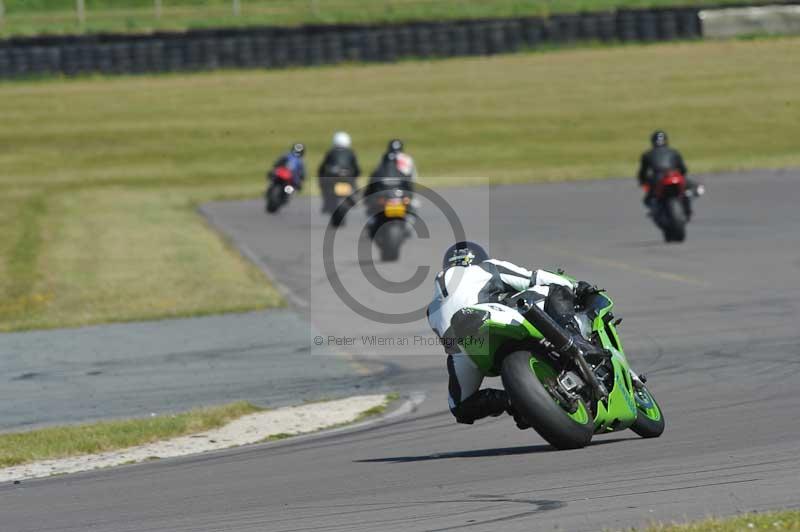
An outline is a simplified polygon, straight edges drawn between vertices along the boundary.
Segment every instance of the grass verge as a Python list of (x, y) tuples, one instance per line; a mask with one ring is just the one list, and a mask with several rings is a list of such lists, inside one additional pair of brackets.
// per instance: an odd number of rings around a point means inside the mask
[(149, 418), (101, 422), (83, 425), (47, 428), (25, 432), (0, 434), (0, 468), (38, 461), (111, 451), (195, 433), (217, 428), (245, 415), (263, 410), (247, 402), (237, 402), (227, 405), (193, 410), (185, 413), (157, 416)]
[(82, 26), (77, 19), (74, 0), (4, 0), (7, 10), (5, 24), (0, 26), (0, 36), (29, 35), (41, 33), (120, 32), (143, 32), (157, 30), (180, 30), (189, 28), (232, 27), (259, 25), (280, 25), (395, 22), (417, 20), (446, 20), (460, 18), (493, 18), (546, 15), (584, 11), (599, 11), (617, 8), (640, 8), (685, 5), (715, 5), (740, 2), (742, 0), (548, 0), (532, 2), (528, 0), (495, 0), (489, 2), (475, 0), (242, 0), (241, 17), (233, 14), (231, 0), (164, 0), (158, 17), (152, 0), (87, 0), (87, 18)]
[(383, 415), (391, 404), (399, 399), (400, 395), (395, 392), (387, 394), (384, 404), (373, 407), (364, 411), (356, 418), (355, 423), (373, 417)]
[[(383, 404), (372, 407), (358, 414), (356, 418), (351, 421), (332, 425), (319, 430), (329, 430), (348, 426), (365, 420), (377, 416), (383, 415), (394, 402), (400, 399), (401, 395), (395, 392), (389, 392), (386, 396)], [(263, 442), (277, 441), (307, 434), (309, 433), (279, 433), (266, 437)], [(320, 400), (307, 401), (303, 404), (325, 403), (329, 401), (333, 401), (336, 399), (322, 399)]]
[(750, 514), (725, 519), (713, 518), (686, 524), (661, 524), (652, 526), (646, 529), (646, 532), (741, 532), (764, 531), (800, 531), (800, 511), (784, 511)]
[(267, 308), (283, 303), (258, 271), (208, 231), (194, 211), (195, 203), (222, 197), (253, 197), (262, 192), (264, 168), (295, 139), (307, 142), (309, 167), (315, 169), (335, 129), (350, 131), (363, 166), (370, 171), (390, 137), (403, 137), (427, 185), (484, 177), (498, 183), (632, 176), (651, 130), (665, 127), (694, 172), (800, 166), (800, 153), (797, 149), (800, 72), (799, 38), (783, 38), (753, 41), (709, 42), (583, 49), (492, 57), (326, 68), (0, 83), (0, 239), (0, 331)]
[[(265, 410), (248, 402), (242, 401), (226, 405), (192, 410), (188, 412), (137, 419), (105, 421), (81, 425), (52, 427), (23, 432), (0, 433), (0, 468), (10, 467), (33, 462), (101, 453), (129, 448), (220, 428), (244, 416)], [(396, 392), (385, 395), (384, 403), (361, 412), (352, 421), (326, 426), (323, 430), (347, 426), (384, 413), (389, 406), (401, 397)], [(282, 432), (265, 437), (264, 442), (282, 440), (308, 432), (292, 433)], [(319, 400), (311, 403), (324, 403), (332, 400)], [(147, 459), (159, 459), (158, 455)]]
[[(100, 186), (61, 191), (33, 190), (22, 203), (16, 206), (17, 216), (12, 222), (16, 230), (0, 236), (0, 245), (4, 244), (7, 277), (0, 279), (0, 290), (6, 297), (0, 298), (0, 330), (59, 327), (125, 320), (151, 319), (259, 309), (283, 305), (282, 299), (271, 287), (260, 271), (243, 259), (218, 235), (205, 229), (194, 209), (194, 198), (211, 198), (220, 190), (200, 187), (193, 189), (163, 187), (148, 189), (126, 186)], [(0, 199), (0, 205), (9, 205), (12, 201)]]

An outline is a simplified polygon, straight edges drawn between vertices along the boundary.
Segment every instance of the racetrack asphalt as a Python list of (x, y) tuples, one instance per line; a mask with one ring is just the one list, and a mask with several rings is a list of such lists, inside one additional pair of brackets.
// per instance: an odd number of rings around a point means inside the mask
[(309, 357), (309, 325), (296, 310), (280, 309), (273, 311), (135, 323), (103, 325), (71, 329), (0, 334), (0, 372), (6, 380), (0, 390), (0, 429), (5, 430), (23, 430), (46, 425), (85, 422), (101, 419), (139, 417), (247, 399), (262, 406), (275, 407), (311, 400), (357, 394), (362, 386), (377, 384), (354, 373), (352, 364), (339, 357)]
[[(800, 311), (800, 172), (765, 171), (707, 176), (708, 195), (698, 201), (685, 244), (667, 246), (643, 213), (638, 192), (629, 180), (496, 187), (482, 191), (451, 189), (440, 191), (474, 233), (490, 244), (492, 255), (535, 267), (562, 268), (577, 278), (591, 280), (606, 288), (615, 302), (625, 349), (635, 369), (648, 375), (650, 387), (665, 412), (668, 427), (661, 438), (645, 441), (629, 431), (596, 437), (587, 449), (555, 452), (532, 431), (519, 431), (507, 416), (480, 421), (472, 426), (456, 425), (446, 408), (446, 374), (441, 350), (425, 344), (369, 346), (369, 337), (427, 338), (423, 319), (398, 325), (375, 323), (349, 310), (331, 291), (317, 248), (325, 225), (314, 199), (298, 198), (277, 216), (267, 218), (259, 201), (208, 204), (203, 211), (249, 255), (266, 266), (293, 296), (298, 311), (321, 332), (325, 349), (329, 339), (353, 337), (353, 345), (336, 347), (354, 356), (353, 363), (377, 369), (380, 383), (404, 393), (424, 392), (427, 398), (413, 414), (358, 429), (192, 457), (0, 486), (2, 531), (77, 530), (267, 530), (271, 531), (422, 530), (601, 530), (643, 525), (652, 520), (676, 520), (800, 505), (800, 393)], [(362, 217), (357, 212), (340, 234), (343, 256), (335, 261), (349, 293), (368, 306), (399, 312), (430, 296), (430, 278), (413, 294), (389, 294), (358, 278), (365, 263), (351, 258)], [(401, 280), (419, 265), (436, 265), (447, 238), (446, 220), (424, 201), (420, 210), (432, 237), (409, 240), (398, 264), (378, 267), (388, 277)], [(312, 345), (304, 355), (313, 360), (329, 359)]]

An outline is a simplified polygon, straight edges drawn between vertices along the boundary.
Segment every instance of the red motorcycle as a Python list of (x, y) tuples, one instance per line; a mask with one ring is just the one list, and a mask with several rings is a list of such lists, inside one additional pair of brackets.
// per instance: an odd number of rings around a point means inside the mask
[[(704, 189), (702, 185), (690, 185), (684, 175), (677, 171), (671, 171), (666, 173), (656, 182), (651, 201), (651, 214), (654, 222), (662, 231), (666, 242), (684, 242), (686, 235), (686, 226), (691, 217), (691, 197), (704, 195)], [(645, 192), (649, 192), (649, 185), (644, 185)]]
[(270, 184), (267, 189), (265, 194), (266, 206), (266, 212), (270, 213), (274, 213), (283, 205), (287, 203), (296, 190), (293, 184), (294, 183), (292, 170), (285, 166), (279, 166), (271, 171), (268, 176), (270, 180)]

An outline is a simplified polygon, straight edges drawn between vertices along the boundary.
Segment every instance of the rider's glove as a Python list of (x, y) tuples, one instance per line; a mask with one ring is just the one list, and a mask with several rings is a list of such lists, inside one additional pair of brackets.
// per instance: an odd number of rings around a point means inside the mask
[(576, 303), (580, 306), (584, 306), (588, 298), (592, 295), (602, 292), (603, 290), (585, 281), (579, 281), (575, 289)]

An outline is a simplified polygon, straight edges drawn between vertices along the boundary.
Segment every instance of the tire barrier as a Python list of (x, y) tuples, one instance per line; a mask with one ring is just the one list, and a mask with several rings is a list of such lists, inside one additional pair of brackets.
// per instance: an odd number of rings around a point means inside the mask
[(377, 25), (308, 26), (293, 28), (264, 27), (241, 29), (199, 30), (180, 33), (157, 33), (146, 35), (109, 34), (81, 36), (49, 36), (0, 40), (0, 79), (45, 74), (61, 74), (69, 76), (92, 73), (115, 74), (208, 70), (224, 68), (275, 68), (332, 64), (344, 62), (390, 62), (407, 57), (427, 58), (501, 54), (548, 45), (586, 41), (664, 41), (702, 37), (702, 28), (697, 7), (668, 9), (630, 10), (491, 20), (464, 20)]

